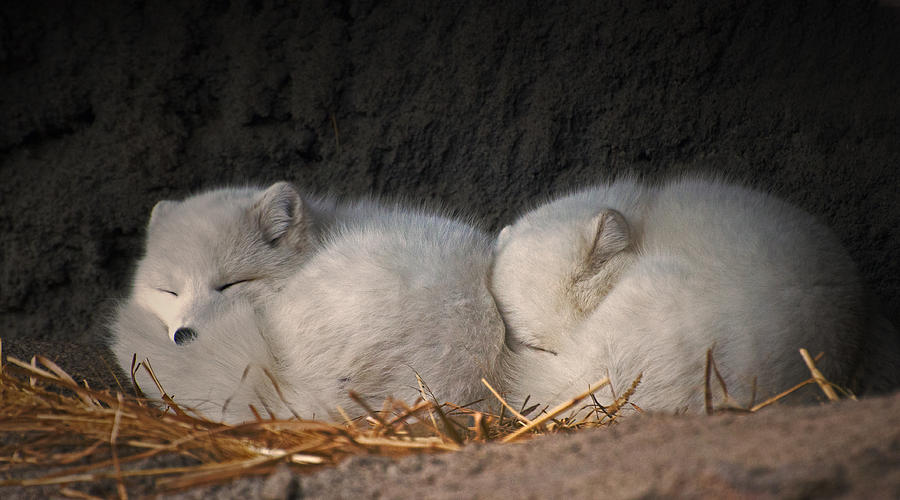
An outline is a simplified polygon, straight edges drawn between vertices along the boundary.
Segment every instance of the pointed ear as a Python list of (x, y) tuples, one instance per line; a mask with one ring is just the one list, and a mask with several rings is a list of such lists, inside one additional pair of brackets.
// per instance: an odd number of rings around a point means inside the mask
[(148, 226), (152, 226), (167, 214), (170, 213), (179, 202), (175, 201), (162, 200), (156, 203), (151, 211), (150, 219), (148, 225)]
[(631, 242), (629, 226), (624, 216), (618, 211), (611, 209), (604, 209), (591, 219), (587, 227), (588, 233), (588, 240), (593, 242), (587, 255), (588, 263), (588, 268), (597, 271), (614, 255), (628, 248)]
[(304, 212), (305, 208), (301, 196), (294, 186), (287, 182), (278, 182), (269, 187), (257, 197), (252, 209), (264, 238), (269, 244), (275, 244), (286, 236), (290, 236), (297, 231), (303, 231)]
[(497, 237), (494, 246), (496, 251), (508, 242), (510, 235), (510, 225), (506, 225), (500, 232)]

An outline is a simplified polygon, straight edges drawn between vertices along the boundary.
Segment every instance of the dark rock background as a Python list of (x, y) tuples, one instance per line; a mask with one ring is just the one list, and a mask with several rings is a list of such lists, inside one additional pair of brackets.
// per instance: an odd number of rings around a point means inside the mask
[(0, 331), (5, 338), (92, 340), (100, 336), (113, 299), (126, 295), (131, 265), (142, 249), (143, 226), (155, 201), (222, 184), (290, 179), (307, 190), (352, 195), (371, 193), (437, 202), (476, 216), (494, 230), (548, 194), (594, 182), (625, 170), (656, 177), (682, 171), (719, 171), (778, 193), (828, 220), (851, 250), (874, 294), (896, 322), (900, 308), (900, 262), (892, 256), (900, 246), (900, 208), (894, 200), (900, 181), (900, 25), (894, 11), (866, 1), (681, 1), (663, 2), (628, 0), (545, 5), (537, 2), (268, 2), (53, 2), (4, 2), (0, 14)]
[[(441, 204), (478, 218), (494, 230), (551, 194), (629, 171), (654, 179), (686, 171), (717, 172), (772, 191), (825, 218), (848, 247), (878, 303), (895, 325), (900, 319), (900, 204), (900, 17), (896, 10), (865, 1), (616, 1), (530, 2), (220, 1), (40, 1), (0, 3), (0, 330), (5, 354), (50, 354), (74, 374), (109, 374), (96, 359), (115, 300), (126, 295), (132, 266), (141, 250), (144, 224), (155, 201), (223, 184), (291, 180), (307, 190), (353, 196), (371, 193)], [(878, 421), (888, 422), (898, 406), (896, 396), (854, 413), (874, 416), (874, 423), (851, 413), (814, 439), (825, 441), (834, 429), (866, 436), (846, 457), (869, 456), (862, 469), (848, 465), (824, 444), (801, 466), (791, 465), (792, 444), (777, 437), (802, 435), (818, 421), (814, 411), (787, 415), (768, 439), (754, 416), (705, 435), (706, 421), (684, 419), (659, 435), (691, 425), (692, 438), (671, 448), (672, 460), (699, 441), (713, 443), (692, 454), (700, 463), (657, 478), (656, 445), (614, 448), (625, 469), (614, 474), (603, 466), (576, 477), (555, 474), (548, 483), (587, 497), (598, 474), (611, 484), (631, 484), (628, 463), (653, 463), (640, 491), (702, 496), (724, 494), (862, 494), (887, 476), (885, 497), (897, 495), (897, 433), (879, 438)], [(470, 495), (491, 495), (483, 479), (506, 473), (503, 463), (523, 464), (513, 477), (523, 495), (548, 477), (541, 451), (572, 454), (578, 464), (595, 463), (597, 437), (589, 432), (561, 445), (528, 446), (449, 457), (448, 464), (465, 464), (468, 456), (499, 455), (478, 468)], [(721, 435), (777, 447), (783, 457), (747, 473), (752, 487), (722, 486), (716, 468), (732, 459), (716, 444)], [(356, 462), (302, 484), (313, 496), (338, 476), (350, 478), (345, 494), (360, 490), (352, 477), (382, 477), (383, 462)], [(405, 471), (402, 480), (464, 494), (457, 483), (432, 483), (426, 472)], [(712, 487), (692, 486), (690, 473), (711, 469)], [(840, 484), (827, 483), (837, 469)]]

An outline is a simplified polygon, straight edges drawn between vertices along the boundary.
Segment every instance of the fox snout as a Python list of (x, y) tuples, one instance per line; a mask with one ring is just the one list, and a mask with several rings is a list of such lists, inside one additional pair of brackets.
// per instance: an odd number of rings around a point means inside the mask
[(178, 345), (184, 345), (189, 343), (193, 341), (198, 337), (197, 332), (193, 328), (185, 327), (179, 327), (174, 333), (173, 338), (174, 342)]

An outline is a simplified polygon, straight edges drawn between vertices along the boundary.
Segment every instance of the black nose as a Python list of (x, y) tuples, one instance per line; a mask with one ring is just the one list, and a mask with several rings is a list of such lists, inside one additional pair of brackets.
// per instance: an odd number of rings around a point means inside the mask
[(178, 345), (183, 345), (188, 343), (194, 340), (197, 336), (197, 332), (190, 328), (183, 327), (176, 330), (174, 334), (174, 342)]

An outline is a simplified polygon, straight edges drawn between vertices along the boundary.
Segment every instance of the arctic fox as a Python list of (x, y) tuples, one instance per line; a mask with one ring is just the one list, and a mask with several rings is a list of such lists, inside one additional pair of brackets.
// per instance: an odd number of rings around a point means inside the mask
[[(663, 411), (696, 411), (703, 408), (706, 353), (709, 348), (734, 400), (748, 405), (753, 397), (768, 397), (810, 377), (797, 352), (800, 347), (826, 354), (818, 366), (835, 383), (848, 384), (857, 369), (859, 346), (867, 315), (857, 270), (835, 235), (814, 217), (769, 195), (717, 181), (688, 177), (652, 187), (628, 178), (561, 197), (524, 215), (499, 236), (490, 286), (511, 338), (510, 379), (513, 399), (554, 404), (608, 375), (619, 394), (643, 371), (643, 379), (631, 400), (644, 409)], [(612, 226), (601, 223), (614, 212), (624, 219)], [(611, 402), (613, 393), (597, 393), (601, 403)]]
[(482, 376), (498, 388), (502, 387), (503, 360), (507, 357), (502, 320), (487, 286), (493, 243), (492, 238), (469, 224), (421, 211), (395, 207), (369, 211), (370, 217), (354, 219), (335, 231), (325, 246), (292, 278), (281, 293), (271, 299), (266, 307), (267, 335), (277, 356), (284, 390), (293, 410), (304, 417), (317, 416), (339, 418), (338, 406), (351, 415), (364, 414), (364, 410), (347, 396), (350, 389), (360, 394), (373, 406), (379, 408), (388, 395), (409, 402), (422, 395), (419, 379), (427, 385), (429, 398), (461, 404), (476, 403), (484, 408), (492, 404), (492, 396), (481, 382)]
[[(208, 335), (222, 338), (222, 332), (209, 329), (211, 325), (223, 325), (224, 317), (236, 317), (230, 310), (243, 301), (255, 307), (280, 289), (287, 278), (296, 272), (321, 243), (328, 228), (342, 218), (353, 217), (332, 201), (303, 198), (291, 184), (279, 181), (268, 188), (225, 188), (208, 191), (180, 201), (161, 201), (153, 208), (147, 230), (145, 253), (138, 263), (130, 295), (119, 308), (112, 326), (111, 348), (123, 370), (128, 374), (135, 353), (139, 362), (152, 355), (151, 364), (157, 368), (157, 375), (168, 378), (177, 364), (159, 358), (164, 355), (180, 360), (188, 360), (179, 349)], [(154, 384), (144, 369), (136, 373), (138, 383), (145, 391), (153, 392)], [(233, 367), (240, 375), (248, 363), (239, 363)], [(179, 379), (173, 383), (193, 384), (193, 380)], [(212, 373), (202, 382), (214, 382)], [(230, 342), (223, 342), (222, 347), (224, 353)], [(176, 386), (178, 394), (188, 392)]]
[[(207, 416), (237, 422), (252, 419), (251, 404), (277, 417), (302, 416), (339, 418), (338, 405), (351, 413), (361, 408), (347, 397), (351, 389), (379, 406), (387, 395), (410, 401), (420, 395), (417, 373), (436, 398), (464, 404), (489, 397), (481, 376), (502, 388), (503, 324), (486, 284), (493, 244), (488, 235), (468, 224), (438, 215), (367, 200), (346, 204), (305, 200), (287, 183), (278, 183), (265, 190), (224, 188), (195, 196), (181, 202), (161, 202), (153, 210), (148, 229), (146, 254), (138, 264), (131, 296), (120, 308), (113, 326), (112, 348), (123, 370), (129, 374), (135, 353), (139, 362), (148, 358), (165, 391), (186, 406), (198, 405)], [(134, 372), (141, 389), (159, 399), (161, 395), (145, 369)], [(245, 369), (249, 375), (239, 384)]]

